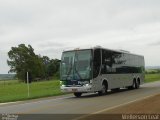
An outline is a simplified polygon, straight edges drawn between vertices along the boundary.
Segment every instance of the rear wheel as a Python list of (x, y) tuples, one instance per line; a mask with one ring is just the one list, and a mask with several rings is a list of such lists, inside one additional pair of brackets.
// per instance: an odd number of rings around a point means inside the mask
[(140, 84), (139, 80), (137, 80), (135, 88), (138, 89), (139, 89), (140, 85)]
[(73, 94), (77, 97), (81, 97), (82, 93), (76, 92)]

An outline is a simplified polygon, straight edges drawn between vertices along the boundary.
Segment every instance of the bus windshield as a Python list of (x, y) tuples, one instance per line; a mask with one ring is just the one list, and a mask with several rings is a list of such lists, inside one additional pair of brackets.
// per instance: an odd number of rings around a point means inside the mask
[(61, 66), (60, 70), (61, 74), (61, 80), (86, 80), (90, 79), (91, 75), (91, 50), (80, 50), (76, 51), (73, 51), (63, 52), (61, 62)]

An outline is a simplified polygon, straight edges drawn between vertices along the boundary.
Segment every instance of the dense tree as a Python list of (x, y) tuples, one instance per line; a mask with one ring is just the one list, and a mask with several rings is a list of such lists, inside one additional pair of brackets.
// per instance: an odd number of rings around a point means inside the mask
[(49, 75), (54, 75), (55, 77), (59, 77), (59, 74), (56, 73), (59, 73), (60, 64), (60, 60), (56, 59), (52, 59), (51, 58), (50, 63), (48, 67)]
[(15, 72), (17, 73), (17, 77), (22, 80), (25, 80), (26, 74), (26, 72), (29, 72), (30, 74), (30, 78), (35, 79), (33, 78), (39, 77), (43, 77), (44, 75), (44, 71), (43, 67), (42, 62), (39, 58), (39, 56), (37, 56), (34, 52), (34, 50), (31, 45), (25, 46), (25, 44), (21, 44), (19, 45), (17, 46), (19, 47), (12, 47), (10, 51), (9, 50), (8, 55), (10, 59), (11, 60), (7, 60), (7, 62), (10, 67), (10, 72)]
[(40, 59), (42, 59), (45, 72), (45, 78), (48, 79), (50, 77), (54, 76), (58, 77), (56, 73), (59, 72), (60, 62), (60, 60), (56, 59), (51, 59), (51, 60), (46, 56), (44, 56)]
[(17, 77), (21, 80), (25, 80), (26, 78), (26, 73), (29, 72), (30, 76), (30, 78), (34, 80), (37, 79), (49, 79), (49, 78), (54, 76), (59, 77), (59, 72), (60, 60), (56, 59), (51, 59), (50, 61), (49, 57), (45, 56), (36, 55), (34, 52), (34, 50), (31, 45), (25, 46), (25, 44), (21, 44), (17, 46), (19, 47), (12, 47), (10, 51), (9, 50), (8, 55), (10, 59), (11, 60), (7, 60), (8, 65), (10, 66), (10, 71), (8, 72), (13, 72), (17, 73)]

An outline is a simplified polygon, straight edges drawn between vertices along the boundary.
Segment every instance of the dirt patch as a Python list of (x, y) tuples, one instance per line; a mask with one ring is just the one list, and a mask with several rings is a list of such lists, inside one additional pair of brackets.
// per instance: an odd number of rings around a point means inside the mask
[(125, 114), (123, 113), (127, 114), (131, 113), (134, 114), (132, 113), (139, 114), (156, 114), (154, 113), (160, 114), (160, 94), (156, 95), (152, 97), (147, 98), (139, 101), (134, 102), (130, 104), (119, 107), (103, 112), (103, 113), (112, 114)]
[[(145, 117), (149, 117), (151, 116), (147, 116), (147, 115), (151, 115), (153, 116), (150, 117), (153, 117), (157, 120), (157, 119), (160, 120), (160, 98), (160, 94), (158, 95), (154, 95), (156, 96), (151, 97), (141, 100), (134, 102), (133, 103), (118, 107), (113, 109), (107, 110), (101, 113), (97, 114), (89, 115), (78, 120), (123, 120), (122, 117), (123, 114), (139, 115), (139, 117), (144, 117), (143, 115), (146, 115)], [(158, 116), (154, 116), (156, 115), (155, 114), (159, 114)], [(144, 118), (147, 120), (150, 118)], [(152, 115), (152, 114), (154, 114), (154, 115)], [(139, 118), (141, 119), (143, 118)]]

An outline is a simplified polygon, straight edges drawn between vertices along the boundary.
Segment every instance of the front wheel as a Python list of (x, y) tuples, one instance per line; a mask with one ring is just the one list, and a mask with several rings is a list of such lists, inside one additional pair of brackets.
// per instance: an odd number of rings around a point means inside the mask
[(102, 84), (102, 90), (100, 91), (98, 91), (98, 95), (103, 95), (107, 93), (107, 89), (108, 89), (106, 85), (104, 84)]
[(77, 97), (81, 97), (82, 93), (76, 92), (73, 94)]

